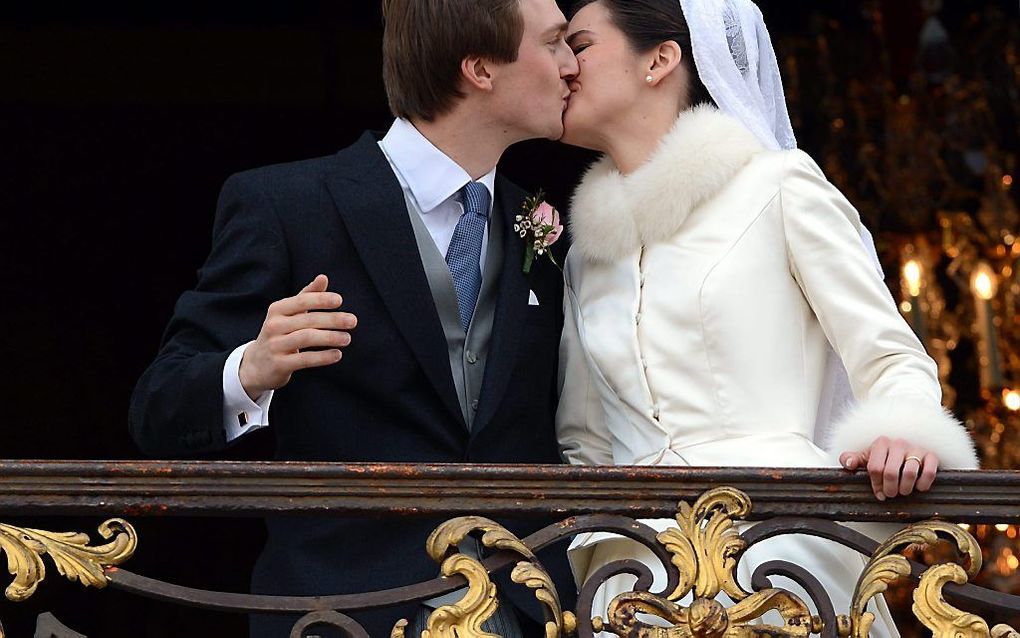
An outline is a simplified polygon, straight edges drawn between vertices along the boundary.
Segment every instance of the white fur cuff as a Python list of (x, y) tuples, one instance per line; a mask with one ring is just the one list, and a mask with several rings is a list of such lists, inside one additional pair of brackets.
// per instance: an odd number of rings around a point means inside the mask
[(834, 429), (830, 451), (836, 458), (845, 451), (863, 451), (877, 438), (881, 436), (913, 442), (937, 455), (942, 469), (978, 469), (978, 461), (973, 441), (964, 426), (946, 410), (933, 402), (914, 398), (904, 399), (884, 397), (866, 400), (853, 408), (839, 420)]

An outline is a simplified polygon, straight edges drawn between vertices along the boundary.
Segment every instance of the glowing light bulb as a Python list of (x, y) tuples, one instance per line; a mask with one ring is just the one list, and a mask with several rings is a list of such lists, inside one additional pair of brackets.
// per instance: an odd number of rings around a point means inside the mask
[(903, 272), (904, 278), (907, 283), (910, 296), (917, 297), (920, 295), (921, 271), (921, 267), (919, 262), (915, 260), (910, 260), (904, 265)]
[(995, 524), (995, 529), (1000, 532), (1004, 532), (1008, 530), (1009, 526), (1008, 524)]
[(997, 288), (997, 283), (995, 273), (987, 263), (981, 263), (975, 270), (971, 282), (972, 290), (977, 297), (983, 300), (991, 300), (995, 295)]
[(1012, 411), (1020, 411), (1020, 393), (1015, 390), (1003, 390), (1003, 401), (1005, 406)]

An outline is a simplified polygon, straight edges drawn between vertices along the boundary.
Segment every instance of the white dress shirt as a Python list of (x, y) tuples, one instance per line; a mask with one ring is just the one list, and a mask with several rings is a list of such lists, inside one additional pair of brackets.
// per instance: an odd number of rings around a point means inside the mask
[[(456, 227), (464, 211), (459, 191), (473, 179), (465, 170), (435, 146), (407, 120), (397, 119), (379, 145), (401, 185), (407, 202), (421, 218), (440, 252), (445, 259)], [(223, 370), (224, 424), (227, 440), (232, 441), (246, 434), (269, 425), (268, 414), (274, 391), (268, 391), (253, 402), (244, 390), (239, 378), (240, 362), (250, 342), (235, 349), (228, 358)], [(486, 186), (490, 194), (490, 213), (494, 198), (495, 168), (477, 181)], [(489, 232), (487, 226), (483, 238), (479, 267), (484, 270)]]

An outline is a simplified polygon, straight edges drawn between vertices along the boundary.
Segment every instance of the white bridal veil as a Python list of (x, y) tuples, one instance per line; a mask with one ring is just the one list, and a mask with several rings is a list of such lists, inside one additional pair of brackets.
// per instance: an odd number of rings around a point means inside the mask
[[(694, 60), (700, 78), (721, 111), (741, 121), (767, 148), (775, 150), (796, 148), (797, 144), (788, 112), (778, 61), (761, 10), (750, 0), (679, 0), (691, 33)], [(837, 354), (830, 347), (824, 388), (816, 421), (816, 443), (825, 448), (835, 419), (855, 402), (846, 370)], [(871, 233), (861, 225), (861, 243), (881, 275), (881, 267)], [(833, 450), (837, 455), (844, 450)]]
[(761, 13), (757, 6), (749, 0), (679, 0), (691, 33), (694, 59), (699, 76), (722, 111), (739, 120), (768, 148), (775, 150), (796, 148), (796, 140), (788, 113), (779, 67), (772, 43)]

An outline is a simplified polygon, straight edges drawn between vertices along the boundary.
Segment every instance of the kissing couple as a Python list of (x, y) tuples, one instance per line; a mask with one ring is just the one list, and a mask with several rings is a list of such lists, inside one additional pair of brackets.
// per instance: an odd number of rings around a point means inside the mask
[[(566, 18), (554, 0), (384, 0), (384, 79), (395, 122), (385, 135), (370, 134), (333, 156), (246, 171), (228, 178), (220, 195), (211, 250), (195, 288), (181, 295), (155, 360), (137, 383), (130, 410), (131, 433), (144, 452), (161, 457), (217, 454), (259, 430), (273, 437), (277, 461), (811, 467), (867, 470), (878, 500), (929, 489), (940, 467), (975, 468), (977, 455), (964, 427), (943, 409), (936, 366), (901, 317), (883, 279), (870, 235), (853, 207), (796, 145), (775, 54), (761, 13), (751, 0), (580, 0)], [(267, 520), (268, 539), (252, 575), (253, 592), (284, 595), (325, 595), (384, 590), (433, 578), (437, 571), (421, 547), (437, 520), (384, 521), (299, 517)], [(563, 230), (557, 215), (504, 177), (496, 167), (508, 146), (540, 137), (601, 152), (576, 189)], [(757, 561), (785, 559), (805, 567), (823, 583), (837, 608), (847, 608), (863, 560), (852, 552), (811, 538), (790, 535), (757, 545), (741, 563), (746, 580)], [(631, 557), (662, 570), (639, 544), (606, 533), (576, 537), (567, 556), (555, 547), (540, 553), (568, 608), (576, 584), (608, 562)], [(499, 610), (485, 628), (502, 636), (542, 636), (540, 611), (527, 591), (503, 586)], [(412, 636), (443, 599), (354, 615), (372, 636), (387, 636), (398, 618), (410, 618)], [(252, 637), (287, 636), (294, 619), (258, 615), (251, 622)], [(595, 614), (634, 582), (621, 575), (602, 586)], [(899, 635), (881, 600), (872, 636)], [(505, 521), (522, 538), (549, 521)]]

